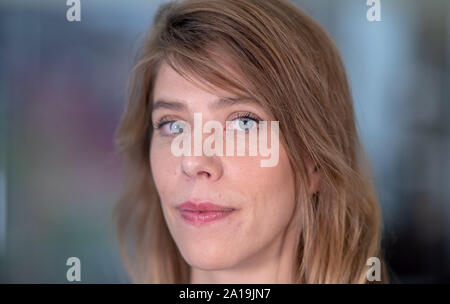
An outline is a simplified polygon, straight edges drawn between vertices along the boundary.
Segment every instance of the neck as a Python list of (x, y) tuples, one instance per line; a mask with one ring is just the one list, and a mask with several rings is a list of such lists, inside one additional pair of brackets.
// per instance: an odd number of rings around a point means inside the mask
[(293, 275), (295, 270), (296, 248), (295, 235), (296, 229), (291, 224), (296, 221), (292, 221), (288, 228), (265, 247), (255, 254), (240, 262), (240, 263), (229, 268), (218, 270), (202, 270), (191, 266), (191, 272), (190, 283), (195, 284), (266, 284), (293, 283)]

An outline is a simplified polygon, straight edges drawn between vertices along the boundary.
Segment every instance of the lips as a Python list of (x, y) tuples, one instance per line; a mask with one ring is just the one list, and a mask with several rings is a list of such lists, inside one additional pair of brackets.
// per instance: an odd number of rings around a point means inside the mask
[(211, 223), (223, 219), (231, 214), (236, 210), (235, 208), (218, 205), (214, 204), (210, 202), (204, 202), (196, 204), (190, 201), (184, 203), (177, 206), (177, 208), (182, 218), (187, 222), (191, 224), (198, 225), (202, 224)]

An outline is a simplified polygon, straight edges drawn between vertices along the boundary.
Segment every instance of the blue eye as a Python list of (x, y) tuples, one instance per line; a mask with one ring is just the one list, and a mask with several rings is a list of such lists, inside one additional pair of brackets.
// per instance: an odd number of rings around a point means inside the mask
[(170, 133), (174, 134), (178, 134), (182, 133), (184, 129), (184, 125), (183, 123), (179, 121), (174, 121), (176, 122), (170, 122), (169, 125)]
[(179, 134), (183, 133), (183, 132), (185, 128), (185, 123), (182, 121), (164, 121), (157, 124), (156, 129), (161, 130), (159, 131), (163, 134), (161, 135), (167, 136)]
[(232, 125), (233, 129), (235, 129), (239, 131), (243, 131), (247, 132), (253, 128), (257, 127), (260, 120), (257, 118), (251, 117), (247, 114), (245, 115), (237, 118), (232, 121)]

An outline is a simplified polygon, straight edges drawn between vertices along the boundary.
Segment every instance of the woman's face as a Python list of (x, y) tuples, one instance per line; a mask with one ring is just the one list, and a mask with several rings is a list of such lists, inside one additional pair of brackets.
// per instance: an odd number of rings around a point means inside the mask
[[(248, 148), (244, 156), (230, 156), (224, 152), (224, 156), (206, 156), (204, 152), (199, 156), (174, 156), (171, 147), (172, 141), (180, 134), (179, 125), (172, 121), (184, 121), (194, 129), (194, 113), (201, 113), (203, 124), (211, 120), (218, 121), (225, 127), (227, 121), (232, 121), (231, 125), (235, 132), (246, 132), (245, 126), (257, 127), (255, 118), (265, 121), (272, 121), (273, 117), (257, 104), (243, 100), (232, 102), (223, 102), (224, 97), (235, 97), (219, 89), (212, 93), (204, 90), (182, 77), (167, 64), (163, 64), (158, 72), (153, 93), (153, 104), (159, 103), (152, 113), (152, 121), (155, 126), (159, 122), (160, 128), (154, 130), (150, 152), (151, 169), (155, 184), (161, 200), (163, 213), (170, 232), (177, 246), (187, 263), (193, 267), (205, 270), (216, 270), (234, 267), (249, 261), (278, 242), (293, 217), (295, 207), (294, 178), (288, 157), (284, 148), (280, 143), (278, 164), (272, 167), (261, 167), (261, 160), (269, 157), (257, 156), (249, 156)], [(203, 133), (203, 142), (212, 134)], [(192, 151), (194, 143), (192, 139)]]

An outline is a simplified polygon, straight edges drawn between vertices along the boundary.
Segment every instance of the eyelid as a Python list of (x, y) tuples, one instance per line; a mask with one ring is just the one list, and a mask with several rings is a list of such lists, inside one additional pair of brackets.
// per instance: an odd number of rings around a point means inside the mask
[(240, 112), (233, 114), (232, 115), (231, 121), (236, 119), (243, 118), (249, 118), (254, 120), (258, 122), (263, 120), (259, 117), (259, 116), (251, 112), (246, 111), (244, 112)]
[[(231, 121), (232, 123), (238, 119), (248, 119), (253, 120), (256, 125), (256, 128), (258, 128), (259, 123), (263, 120), (257, 115), (250, 112), (241, 112), (236, 114), (235, 114), (234, 118), (233, 118), (227, 121)], [(232, 127), (227, 124), (226, 127), (227, 128)], [(246, 129), (245, 132), (248, 132), (249, 130), (250, 129)]]
[(177, 122), (180, 122), (180, 120), (166, 120), (168, 121), (163, 121), (159, 123), (159, 127), (155, 128), (158, 132), (160, 136), (167, 137), (172, 137), (178, 135), (182, 133), (173, 133), (170, 131), (166, 131), (165, 129), (168, 124), (170, 130), (172, 126), (170, 124)]
[(152, 124), (154, 129), (160, 129), (164, 124), (176, 121), (184, 121), (184, 120), (176, 118), (171, 115), (165, 115), (157, 120)]
[[(253, 120), (257, 122), (258, 123), (263, 120), (259, 117), (259, 116), (251, 112), (247, 111), (244, 111), (240, 112), (236, 112), (230, 115), (232, 117), (226, 120), (229, 121), (233, 121), (240, 118), (248, 118)], [(168, 123), (174, 122), (177, 121), (184, 121), (186, 120), (176, 118), (172, 115), (165, 115), (157, 120), (152, 124), (154, 129), (159, 130), (163, 126)]]

